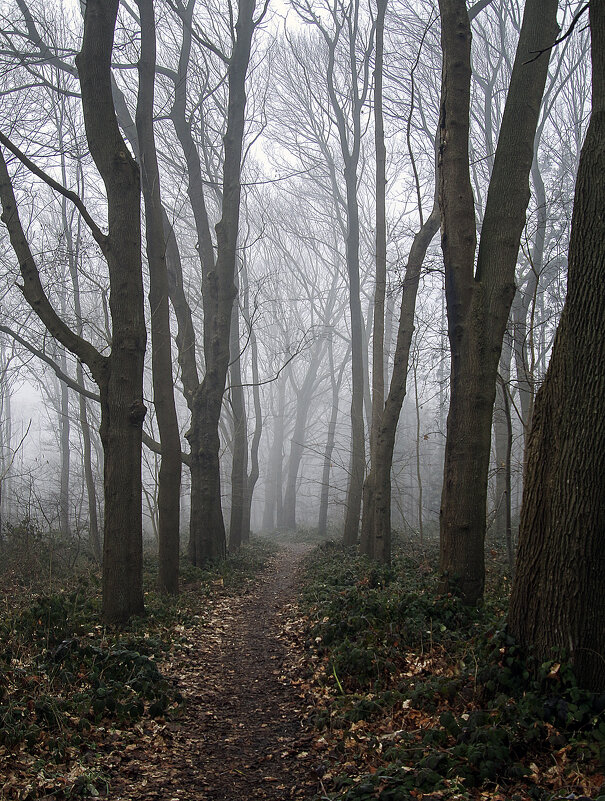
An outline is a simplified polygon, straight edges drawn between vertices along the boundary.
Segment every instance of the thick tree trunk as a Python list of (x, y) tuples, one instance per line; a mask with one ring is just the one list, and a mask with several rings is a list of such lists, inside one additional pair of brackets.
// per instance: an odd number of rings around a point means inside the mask
[[(80, 78), (84, 121), (90, 152), (104, 183), (107, 196), (108, 235), (103, 234), (82, 206), (78, 206), (105, 258), (109, 268), (112, 347), (109, 357), (102, 356), (92, 345), (70, 329), (53, 308), (44, 292), (37, 268), (20, 222), (16, 202), (4, 159), (0, 154), (0, 193), (4, 219), (20, 266), (24, 296), (52, 334), (88, 366), (100, 390), (101, 412), (100, 434), (104, 450), (105, 521), (103, 575), (103, 616), (108, 623), (120, 623), (144, 611), (142, 577), (141, 440), (145, 408), (142, 401), (143, 371), (146, 336), (141, 263), (140, 186), (138, 169), (119, 132), (113, 105), (110, 76), (114, 29), (118, 7), (118, 0), (87, 0), (82, 48), (76, 60)], [(38, 169), (11, 145), (12, 149), (32, 171)], [(3, 142), (8, 148), (11, 143), (3, 136)]]
[(476, 270), (474, 264), (476, 238), (474, 205), (469, 173), (470, 29), (465, 0), (440, 0), (444, 60), (440, 130), (440, 201), (442, 216), (442, 245), (445, 263), (448, 328), (452, 359), (441, 515), (440, 569), (443, 577), (442, 589), (455, 592), (472, 605), (482, 598), (484, 585), (484, 540), (492, 416), (500, 350), (514, 292), (515, 265), (529, 197), (528, 179), (533, 157), (533, 144), (548, 67), (548, 53), (534, 59), (531, 55), (553, 43), (556, 32), (557, 0), (531, 0), (527, 1), (490, 181)]
[(101, 438), (104, 450), (105, 522), (103, 573), (103, 615), (108, 622), (122, 622), (132, 615), (143, 613), (141, 471), (142, 426), (146, 410), (143, 404), (143, 372), (146, 337), (141, 259), (140, 186), (139, 171), (120, 134), (114, 112), (110, 79), (113, 36), (118, 4), (117, 0), (87, 0), (82, 48), (76, 60), (80, 78), (85, 126), (91, 154), (105, 184), (108, 205), (109, 245), (106, 252), (110, 281), (110, 304), (112, 324), (112, 348), (105, 373), (99, 384), (101, 399)]
[(536, 399), (529, 441), (526, 480), (522, 507), (516, 579), (513, 588), (509, 618), (510, 632), (535, 652), (540, 660), (560, 657), (563, 652), (571, 659), (580, 685), (598, 693), (605, 691), (605, 594), (602, 589), (605, 572), (605, 429), (603, 410), (605, 403), (605, 252), (603, 248), (605, 232), (605, 5), (592, 1), (589, 11), (592, 41), (593, 103), (591, 119), (581, 156), (577, 179), (569, 254), (568, 291), (547, 374)]
[(137, 0), (141, 27), (141, 51), (139, 61), (139, 90), (137, 102), (136, 121), (139, 146), (146, 225), (146, 242), (150, 279), (149, 297), (151, 326), (153, 395), (161, 449), (157, 499), (159, 554), (158, 584), (160, 591), (170, 594), (178, 594), (180, 524), (181, 442), (174, 398), (168, 284), (159, 173), (153, 128), (153, 115), (156, 49), (156, 39), (153, 0)]

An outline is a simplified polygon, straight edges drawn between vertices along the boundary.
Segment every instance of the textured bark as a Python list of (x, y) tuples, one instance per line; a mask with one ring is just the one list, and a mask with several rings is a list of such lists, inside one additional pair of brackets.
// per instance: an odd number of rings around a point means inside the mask
[(141, 257), (140, 186), (139, 171), (120, 134), (114, 111), (110, 78), (113, 35), (118, 3), (114, 0), (89, 0), (86, 6), (82, 49), (76, 60), (81, 84), (85, 128), (91, 154), (106, 187), (109, 230), (106, 257), (109, 270), (112, 331), (112, 347), (105, 381), (99, 383), (102, 415), (100, 432), (104, 450), (105, 517), (103, 573), (103, 611), (105, 620), (121, 623), (131, 615), (143, 612), (142, 571), (141, 443), (143, 421), (146, 411), (143, 402), (143, 372), (146, 337)]
[[(202, 288), (204, 319), (204, 352), (207, 372), (192, 401), (192, 422), (188, 437), (191, 446), (192, 468), (191, 552), (195, 564), (226, 555), (225, 531), (221, 506), (218, 427), (229, 362), (231, 311), (236, 292), (234, 283), (241, 188), (241, 168), (246, 98), (245, 83), (254, 28), (253, 17), (255, 0), (240, 0), (235, 31), (235, 39), (228, 69), (228, 96), (227, 123), (224, 141), (222, 216), (216, 226), (217, 256), (215, 266), (209, 270), (209, 259), (202, 259)], [(198, 492), (193, 492), (194, 479), (200, 483)]]
[(143, 367), (146, 337), (141, 262), (140, 187), (138, 169), (120, 135), (113, 107), (110, 76), (114, 29), (118, 6), (118, 1), (89, 0), (86, 7), (82, 48), (76, 60), (80, 77), (85, 128), (90, 152), (104, 183), (106, 192), (109, 232), (105, 236), (87, 213), (79, 199), (72, 193), (68, 193), (87, 223), (106, 260), (109, 270), (112, 344), (110, 356), (104, 357), (88, 342), (68, 327), (55, 311), (44, 292), (36, 266), (20, 222), (15, 199), (4, 159), (0, 155), (0, 193), (3, 209), (2, 218), (8, 228), (12, 246), (18, 258), (23, 282), (22, 290), (28, 302), (53, 336), (87, 365), (99, 387), (101, 406), (100, 436), (103, 446), (105, 511), (103, 577), (103, 615), (107, 622), (120, 623), (144, 611), (142, 581), (141, 438), (145, 408), (142, 401)]
[(528, 445), (527, 470), (521, 517), (516, 579), (513, 588), (509, 618), (510, 631), (526, 646), (531, 647), (541, 660), (558, 657), (564, 652), (572, 661), (579, 683), (596, 692), (605, 691), (605, 594), (602, 589), (605, 572), (605, 429), (603, 411), (605, 400), (605, 253), (603, 246), (605, 235), (605, 5), (593, 1), (589, 10), (592, 41), (593, 102), (591, 119), (581, 155), (576, 187), (569, 253), (568, 292), (546, 377), (537, 395)]
[(163, 210), (161, 201), (160, 180), (153, 127), (154, 86), (155, 79), (156, 41), (153, 0), (137, 0), (141, 29), (141, 49), (138, 67), (139, 75), (139, 89), (137, 101), (136, 123), (140, 154), (142, 186), (145, 209), (146, 233), (146, 245), (150, 282), (149, 296), (151, 327), (153, 396), (161, 449), (157, 498), (159, 558), (158, 586), (162, 593), (177, 594), (179, 577), (181, 453), (179, 428), (174, 399), (168, 281), (165, 254), (166, 249), (163, 225)]
[(451, 349), (450, 407), (448, 417), (441, 513), (440, 564), (443, 591), (454, 591), (470, 604), (482, 599), (484, 585), (484, 543), (492, 416), (500, 350), (514, 292), (514, 277), (519, 244), (529, 198), (529, 174), (533, 158), (533, 145), (548, 66), (548, 53), (532, 60), (532, 54), (552, 44), (556, 34), (557, 0), (527, 0), (489, 186), (476, 270), (474, 264), (476, 239), (474, 206), (469, 171), (470, 44), (472, 39), (465, 0), (440, 0), (443, 56), (440, 153), (440, 202), (442, 218), (442, 246), (445, 264), (449, 338)]

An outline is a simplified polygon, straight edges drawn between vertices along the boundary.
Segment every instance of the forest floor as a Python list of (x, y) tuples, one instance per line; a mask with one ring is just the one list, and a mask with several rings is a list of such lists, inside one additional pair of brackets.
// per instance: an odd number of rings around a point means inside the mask
[(243, 595), (222, 594), (210, 600), (198, 622), (184, 631), (181, 646), (162, 667), (162, 672), (178, 682), (184, 701), (182, 714), (170, 722), (142, 721), (142, 739), (136, 746), (111, 752), (107, 765), (110, 775), (112, 800), (143, 799), (150, 801), (234, 801), (246, 799), (305, 799), (314, 797), (319, 788), (317, 760), (311, 748), (313, 733), (304, 724), (305, 696), (297, 691), (296, 662), (291, 653), (292, 638), (287, 629), (297, 595), (297, 580), (300, 562), (309, 547), (290, 545), (271, 559), (259, 582)]
[(262, 540), (206, 570), (183, 564), (180, 597), (170, 600), (156, 593), (157, 560), (149, 559), (145, 572), (146, 614), (119, 630), (100, 625), (100, 582), (98, 570), (84, 563), (76, 570), (67, 552), (19, 549), (0, 560), (0, 801), (57, 801), (102, 797), (117, 801), (233, 801), (307, 799), (337, 801), (605, 801), (605, 698), (582, 691), (564, 663), (531, 664), (505, 632), (509, 580), (503, 548), (494, 543), (488, 554), (486, 601), (480, 609), (471, 609), (437, 592), (436, 543), (397, 537), (392, 566), (377, 566), (337, 543), (318, 544), (312, 532), (296, 532), (290, 539), (307, 537), (309, 544), (281, 539), (280, 547)]
[[(304, 624), (297, 612), (302, 559), (312, 545), (287, 543), (282, 548), (261, 540), (207, 571), (183, 565), (181, 594), (177, 600), (167, 599), (154, 592), (157, 564), (150, 560), (145, 571), (146, 615), (121, 630), (99, 626), (100, 583), (97, 569), (74, 570), (66, 561), (65, 570), (58, 570), (58, 558), (17, 552), (0, 569), (0, 801), (42, 801), (106, 797), (116, 801), (245, 801), (255, 799), (312, 799), (321, 789), (322, 762), (313, 745), (320, 736), (309, 720), (305, 671)], [(44, 559), (56, 567), (45, 571)]]

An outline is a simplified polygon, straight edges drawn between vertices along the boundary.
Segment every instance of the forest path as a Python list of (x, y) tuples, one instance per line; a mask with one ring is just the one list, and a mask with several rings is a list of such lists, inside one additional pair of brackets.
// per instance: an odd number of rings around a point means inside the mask
[(289, 619), (294, 615), (300, 561), (309, 548), (293, 544), (274, 556), (258, 582), (247, 595), (214, 597), (200, 613), (200, 622), (183, 632), (184, 641), (161, 670), (178, 683), (185, 700), (183, 716), (166, 723), (150, 721), (142, 733), (141, 747), (131, 747), (129, 754), (121, 754), (113, 768), (111, 799), (140, 799), (163, 801), (246, 801), (250, 799), (310, 799), (318, 792), (317, 759), (311, 750), (312, 734), (305, 731), (303, 720), (304, 696), (297, 690), (296, 661), (292, 659), (292, 635), (287, 632)]

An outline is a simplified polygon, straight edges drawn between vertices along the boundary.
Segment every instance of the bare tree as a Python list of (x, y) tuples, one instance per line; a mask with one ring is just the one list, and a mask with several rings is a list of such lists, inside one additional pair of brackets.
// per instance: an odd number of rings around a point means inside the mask
[[(77, 196), (69, 193), (92, 232), (109, 268), (112, 339), (111, 351), (107, 357), (72, 330), (59, 316), (46, 296), (30, 247), (19, 219), (18, 208), (4, 156), (0, 156), (0, 193), (5, 223), (21, 269), (24, 296), (54, 337), (86, 364), (99, 387), (101, 406), (101, 435), (104, 451), (105, 515), (103, 577), (103, 615), (109, 622), (124, 622), (130, 615), (143, 612), (142, 568), (141, 453), (142, 425), (146, 410), (143, 401), (142, 385), (146, 335), (144, 315), (141, 261), (140, 186), (138, 169), (119, 132), (111, 92), (111, 58), (118, 3), (89, 0), (86, 7), (82, 47), (76, 61), (80, 78), (84, 119), (89, 149), (105, 185), (109, 233), (102, 233)], [(12, 150), (28, 167), (58, 191), (67, 192), (39, 170), (2, 135), (2, 145)]]
[(470, 43), (471, 39), (469, 16), (464, 0), (440, 0), (444, 60), (440, 130), (440, 200), (451, 357), (450, 407), (448, 417), (441, 516), (441, 540), (440, 563), (444, 587), (459, 593), (470, 604), (482, 598), (484, 583), (484, 540), (492, 416), (501, 346), (514, 293), (515, 266), (529, 198), (529, 176), (533, 155), (533, 144), (548, 67), (548, 55), (533, 58), (532, 54), (549, 47), (555, 39), (557, 3), (553, 0), (527, 0), (489, 186), (477, 260), (475, 268), (476, 222), (469, 164)]

